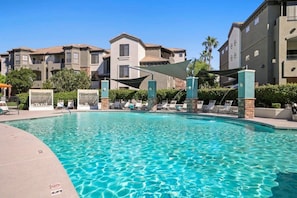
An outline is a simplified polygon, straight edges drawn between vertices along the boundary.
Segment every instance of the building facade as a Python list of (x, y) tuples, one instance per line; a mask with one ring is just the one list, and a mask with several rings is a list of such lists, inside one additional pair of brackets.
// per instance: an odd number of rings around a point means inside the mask
[[(165, 48), (160, 45), (145, 44), (139, 39), (133, 36), (126, 34), (122, 34), (110, 40), (110, 50), (84, 44), (76, 44), (38, 49), (24, 48), (25, 47), (11, 49), (5, 54), (1, 54), (0, 68), (1, 74), (6, 75), (9, 71), (21, 68), (31, 68), (37, 77), (33, 84), (33, 88), (42, 88), (42, 84), (57, 72), (65, 68), (77, 71), (85, 71), (90, 78), (92, 83), (91, 88), (100, 88), (101, 84), (101, 80), (110, 79), (110, 89), (136, 89), (120, 83), (112, 79), (132, 79), (151, 74), (147, 72), (142, 71), (136, 68), (145, 65), (149, 66), (154, 65), (182, 62), (186, 60), (186, 50), (177, 48)], [(155, 73), (154, 78), (157, 82), (158, 88), (185, 88), (184, 81), (165, 75)], [(142, 84), (140, 89), (147, 89), (147, 81), (151, 78), (147, 78)]]
[[(152, 74), (155, 81), (157, 81), (157, 89), (165, 89), (169, 88), (184, 89), (185, 87), (185, 82), (181, 80), (169, 76), (154, 72), (147, 72), (137, 69), (141, 66), (150, 66), (175, 63), (182, 62), (186, 60), (186, 50), (177, 48), (165, 48), (160, 45), (152, 44), (146, 44), (138, 38), (127, 34), (122, 34), (110, 40), (111, 49), (110, 50), (110, 68), (111, 72), (110, 77), (112, 79), (135, 79), (147, 75), (151, 76), (146, 78), (142, 84), (141, 83), (140, 89), (147, 89), (147, 81), (151, 79)], [(116, 81), (111, 80), (110, 85), (112, 89), (128, 89), (129, 87)]]
[(297, 25), (297, 1), (285, 0), (265, 0), (250, 16), (247, 20), (242, 23), (233, 23), (226, 44), (219, 49), (220, 58), (224, 58), (223, 52), (226, 52), (226, 46), (228, 49), (228, 64), (220, 60), (220, 70), (225, 69), (227, 64), (229, 69), (244, 67), (255, 70), (255, 80), (259, 85), (266, 84), (276, 84), (297, 83), (297, 33), (296, 29)]

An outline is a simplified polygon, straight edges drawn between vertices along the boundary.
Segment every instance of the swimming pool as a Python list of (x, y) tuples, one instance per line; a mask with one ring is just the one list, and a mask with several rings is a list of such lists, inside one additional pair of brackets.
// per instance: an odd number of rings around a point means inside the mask
[(297, 168), (297, 132), (276, 130), (260, 125), (219, 118), (174, 114), (146, 113), (116, 112), (83, 112), (62, 115), (58, 117), (9, 122), (7, 124), (20, 128), (33, 134), (47, 144), (57, 156), (62, 163), (70, 177), (80, 197), (228, 197), (270, 197), (282, 194), (287, 196), (296, 194)]

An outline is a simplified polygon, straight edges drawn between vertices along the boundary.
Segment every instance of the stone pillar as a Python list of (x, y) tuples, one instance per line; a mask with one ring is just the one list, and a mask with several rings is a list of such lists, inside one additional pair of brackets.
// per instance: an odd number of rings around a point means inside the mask
[(109, 108), (109, 81), (107, 80), (102, 80), (101, 83), (101, 110), (108, 110)]
[(186, 82), (186, 98), (187, 108), (187, 112), (191, 113), (194, 112), (196, 113), (197, 112), (197, 108), (198, 92), (198, 78), (196, 77), (187, 77)]
[(155, 111), (157, 110), (157, 106), (156, 87), (157, 87), (156, 85), (156, 81), (154, 80), (149, 80), (148, 83), (148, 110), (151, 111)]
[(245, 118), (250, 119), (254, 118), (255, 104), (255, 70), (243, 70), (238, 72), (238, 118)]

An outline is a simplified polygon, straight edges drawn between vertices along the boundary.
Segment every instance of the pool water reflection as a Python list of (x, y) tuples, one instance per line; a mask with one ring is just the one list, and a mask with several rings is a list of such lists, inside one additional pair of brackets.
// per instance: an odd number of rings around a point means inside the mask
[[(57, 156), (67, 171), (76, 189), (81, 197), (227, 197), (273, 197), (275, 192), (289, 195), (287, 191), (279, 191), (279, 175), (287, 173), (297, 173), (297, 131), (276, 131), (269, 127), (219, 118), (214, 118), (186, 115), (150, 113), (112, 112), (82, 112), (78, 113), (66, 114), (60, 117), (8, 122), (7, 124), (20, 128), (33, 134), (47, 144)], [(287, 185), (283, 181), (281, 185)]]

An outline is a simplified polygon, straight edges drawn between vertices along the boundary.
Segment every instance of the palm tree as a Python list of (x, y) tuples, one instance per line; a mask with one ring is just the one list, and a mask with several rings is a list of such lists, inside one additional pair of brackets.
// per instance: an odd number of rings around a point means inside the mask
[(213, 59), (212, 55), (212, 51), (214, 47), (215, 48), (217, 47), (219, 43), (216, 38), (209, 36), (208, 36), (204, 42), (203, 41), (202, 45), (205, 46), (205, 54), (203, 51), (204, 56), (205, 55), (209, 57), (207, 58), (209, 66), (211, 66), (211, 64), (210, 64), (212, 57)]

